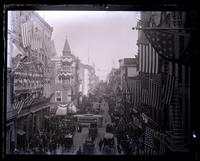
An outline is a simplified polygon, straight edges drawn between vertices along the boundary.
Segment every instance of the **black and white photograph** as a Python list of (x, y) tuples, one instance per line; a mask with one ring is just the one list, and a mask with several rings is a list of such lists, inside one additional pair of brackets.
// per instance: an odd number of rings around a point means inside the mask
[[(5, 133), (5, 155), (122, 155), (145, 156), (162, 156), (177, 153), (183, 156), (191, 154), (191, 142), (199, 136), (200, 131), (192, 131), (191, 124), (191, 55), (199, 52), (195, 41), (197, 24), (197, 11), (112, 11), (106, 10), (102, 11), (70, 10), (7, 10), (6, 41), (6, 85), (6, 100), (4, 129)], [(200, 159), (199, 149), (194, 149), (194, 155)]]

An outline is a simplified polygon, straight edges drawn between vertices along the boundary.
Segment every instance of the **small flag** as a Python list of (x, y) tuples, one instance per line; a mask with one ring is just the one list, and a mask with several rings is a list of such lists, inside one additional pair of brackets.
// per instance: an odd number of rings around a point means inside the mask
[(24, 100), (20, 100), (22, 101), (18, 101), (14, 103), (14, 109), (17, 110), (17, 113), (21, 113), (20, 112), (24, 104)]

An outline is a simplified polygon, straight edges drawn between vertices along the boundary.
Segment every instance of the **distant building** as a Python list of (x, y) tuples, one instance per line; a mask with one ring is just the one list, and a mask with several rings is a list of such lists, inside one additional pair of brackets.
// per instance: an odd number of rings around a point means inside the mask
[(127, 82), (128, 79), (134, 79), (137, 75), (138, 77), (138, 63), (136, 58), (123, 58), (125, 59), (120, 59), (119, 61), (120, 67), (120, 71), (121, 85), (122, 89), (124, 87), (124, 83)]
[(80, 84), (79, 81), (79, 68), (80, 60), (71, 53), (71, 51), (67, 38), (66, 38), (63, 50), (63, 54), (59, 57), (55, 57), (51, 59), (52, 63), (52, 73), (51, 88), (51, 92), (55, 94), (54, 95), (51, 99), (52, 106), (54, 106), (53, 108), (57, 107), (60, 104), (66, 105), (72, 103), (76, 105), (77, 106), (78, 105), (79, 95)]
[(49, 63), (50, 57), (57, 53), (55, 53), (54, 43), (51, 39), (53, 28), (39, 16), (36, 12), (32, 11), (8, 11), (8, 23), (9, 21), (8, 30), (7, 51), (8, 61), (7, 66), (8, 72), (8, 96), (7, 98), (8, 102), (7, 107), (6, 138), (6, 153), (13, 153), (14, 148), (22, 149), (26, 149), (31, 138), (41, 130), (44, 130), (46, 127), (46, 121), (45, 116), (48, 117), (49, 113), (49, 100), (51, 95), (50, 90), (50, 78)]
[(99, 81), (99, 78), (96, 76), (94, 67), (93, 67), (90, 65), (82, 64), (81, 62), (80, 67), (80, 78), (81, 86), (80, 91), (81, 89), (82, 95), (83, 95), (87, 96), (89, 93), (93, 93), (95, 88)]

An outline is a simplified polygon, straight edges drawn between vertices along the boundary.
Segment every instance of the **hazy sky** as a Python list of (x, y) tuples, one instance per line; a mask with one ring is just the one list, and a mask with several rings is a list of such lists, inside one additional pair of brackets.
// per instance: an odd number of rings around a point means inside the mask
[(130, 12), (126, 11), (122, 12), (118, 11), (37, 11), (53, 28), (52, 38), (55, 42), (56, 50), (58, 55), (61, 55), (64, 45), (66, 37), (67, 36), (69, 44), (74, 55), (79, 57), (82, 63), (88, 63), (88, 59), (90, 64), (95, 64), (96, 73), (101, 79), (105, 80), (107, 75), (111, 70), (112, 67), (119, 67), (119, 63), (118, 60), (122, 58), (133, 57), (137, 52), (137, 48), (136, 43), (138, 35), (136, 30), (131, 29), (136, 26), (136, 22), (139, 17), (139, 12)]

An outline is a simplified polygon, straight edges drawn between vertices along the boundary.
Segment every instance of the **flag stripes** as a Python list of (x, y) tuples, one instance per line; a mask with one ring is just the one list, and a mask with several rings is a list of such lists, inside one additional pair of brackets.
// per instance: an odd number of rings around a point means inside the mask
[(145, 132), (145, 141), (144, 139), (145, 150), (149, 148), (151, 148), (152, 149), (154, 145), (154, 141), (153, 143), (154, 139), (154, 130), (148, 127), (146, 127)]
[(164, 76), (164, 81), (165, 79), (164, 85), (162, 91), (162, 102), (163, 102), (168, 105), (171, 103), (172, 94), (174, 89), (175, 81), (175, 77), (173, 75), (167, 74), (165, 75)]
[(141, 103), (141, 97), (142, 93), (141, 86), (141, 81), (138, 79), (129, 79), (128, 82), (128, 87), (130, 94), (130, 98), (131, 96), (130, 100), (132, 101), (131, 104), (133, 104), (135, 106), (139, 106)]
[(21, 29), (22, 43), (24, 47), (26, 47), (30, 45), (32, 35), (31, 28), (32, 28), (31, 25), (32, 25), (31, 22), (27, 21), (29, 22), (25, 22), (24, 24), (21, 24)]
[(18, 114), (21, 110), (24, 104), (24, 100), (20, 100), (22, 101), (18, 101), (14, 103), (14, 109), (18, 111), (17, 112)]
[(138, 55), (139, 61), (139, 70), (140, 72), (149, 73), (158, 73), (158, 63), (159, 59), (158, 55), (155, 51), (151, 44), (141, 44), (143, 43), (139, 44), (139, 51)]
[(33, 94), (32, 94), (26, 98), (25, 101), (24, 101), (26, 106), (32, 105), (30, 104), (33, 102), (34, 98), (33, 99)]
[(159, 145), (159, 149), (158, 150), (159, 154), (164, 154), (165, 153), (166, 143), (166, 135), (157, 131), (154, 133), (154, 137), (159, 140), (160, 144)]
[(34, 50), (40, 50), (38, 49), (42, 48), (42, 41), (41, 37), (37, 36), (39, 35), (33, 34), (31, 42), (31, 49)]
[(150, 87), (149, 91), (150, 101), (150, 105), (157, 109), (159, 109), (161, 105), (161, 88), (160, 84), (157, 83), (154, 79), (150, 79)]

